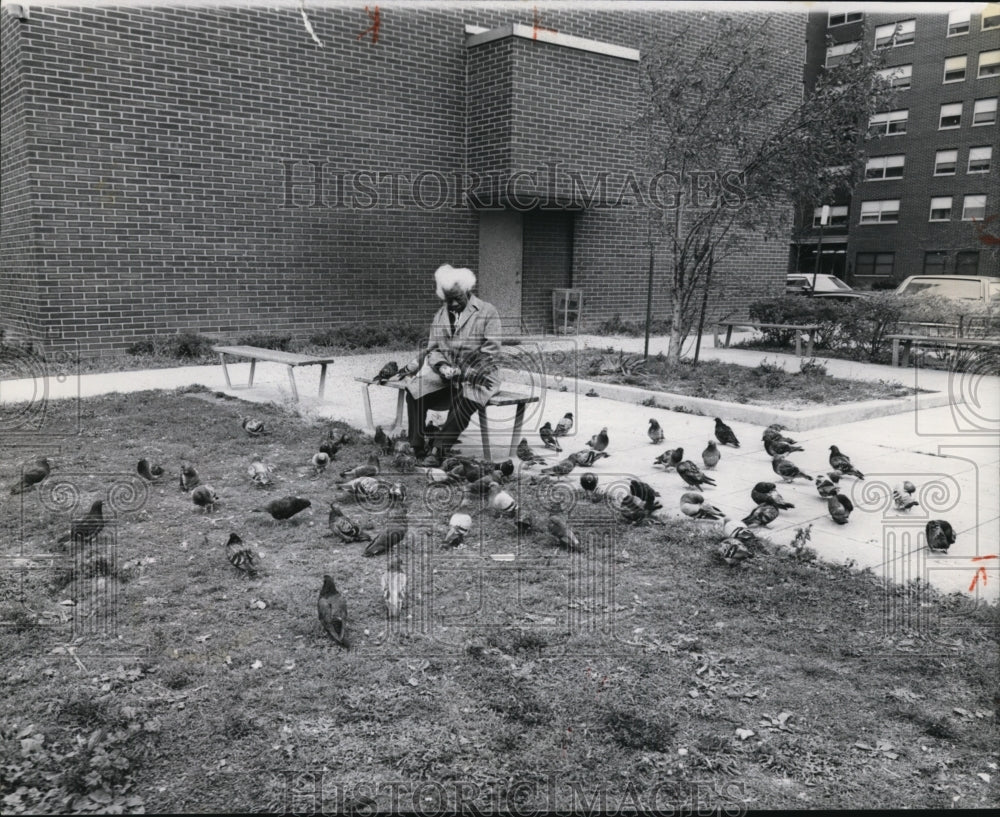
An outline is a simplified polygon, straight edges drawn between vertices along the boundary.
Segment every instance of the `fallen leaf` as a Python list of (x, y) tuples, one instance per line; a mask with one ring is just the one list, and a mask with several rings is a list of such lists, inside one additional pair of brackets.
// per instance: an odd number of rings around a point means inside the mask
[(985, 782), (988, 783), (991, 781), (991, 775), (987, 773), (977, 773), (977, 777), (978, 777)]
[(419, 680), (415, 677), (411, 676), (408, 680), (408, 683), (412, 686), (418, 686), (419, 684)]
[(969, 711), (964, 709), (960, 707), (953, 707), (953, 712), (962, 716), (972, 718), (973, 716)]
[(211, 636), (211, 634), (204, 634), (206, 635), (199, 636), (194, 639), (199, 643), (203, 643), (208, 640)]
[(262, 662), (258, 659), (253, 662), (251, 666), (252, 669), (258, 669), (262, 667)]
[(745, 740), (755, 735), (755, 732), (749, 729), (737, 728), (735, 731), (740, 740)]

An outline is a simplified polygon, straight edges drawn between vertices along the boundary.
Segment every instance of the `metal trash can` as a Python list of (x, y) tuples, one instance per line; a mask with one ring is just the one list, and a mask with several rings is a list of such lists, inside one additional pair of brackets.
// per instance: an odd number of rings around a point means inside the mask
[(582, 319), (582, 309), (583, 293), (582, 289), (568, 288), (564, 289), (552, 289), (553, 330), (554, 334), (567, 334), (571, 333), (578, 334)]

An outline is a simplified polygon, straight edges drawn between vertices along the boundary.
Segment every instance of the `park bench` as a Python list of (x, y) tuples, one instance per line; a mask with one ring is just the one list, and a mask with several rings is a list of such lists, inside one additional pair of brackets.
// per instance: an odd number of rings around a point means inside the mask
[[(478, 413), (484, 458), (492, 461), (486, 407), (516, 405), (511, 441), (509, 448), (509, 456), (514, 456), (520, 439), (526, 405), (540, 401), (538, 396), (527, 396), (499, 390)], [(374, 433), (376, 428), (372, 414), (370, 389), (374, 384), (398, 390), (397, 408), (394, 423), (386, 433), (390, 436), (394, 436), (402, 426), (405, 406), (405, 395), (406, 383), (398, 380), (389, 381), (383, 384), (378, 384), (364, 378), (356, 377), (355, 380), (364, 386), (362, 391), (366, 421), (369, 432)]]
[(750, 322), (737, 320), (738, 321), (721, 321), (717, 323), (714, 335), (714, 345), (717, 349), (719, 345), (719, 330), (722, 326), (727, 328), (725, 339), (724, 348), (728, 348), (730, 344), (734, 327), (739, 326), (750, 327), (756, 329), (775, 329), (794, 330), (795, 336), (796, 355), (802, 357), (802, 343), (801, 332), (807, 332), (807, 356), (812, 357), (816, 331), (821, 327), (817, 324), (787, 324)]
[[(255, 367), (258, 360), (284, 364), (288, 369), (288, 374), (294, 399), (298, 403), (299, 397), (293, 371), (296, 366), (321, 365), (319, 385), (319, 398), (323, 397), (326, 377), (327, 365), (335, 361), (332, 357), (318, 357), (244, 345), (226, 346), (212, 346), (220, 357), (228, 389), (252, 388), (255, 374)], [(226, 356), (250, 359), (251, 363), (247, 386), (233, 386), (229, 375)]]
[(1000, 338), (985, 338), (951, 337), (905, 334), (892, 334), (885, 337), (892, 341), (892, 365), (905, 367), (909, 365), (911, 349), (923, 347), (952, 349), (957, 350), (963, 348), (1000, 348)]

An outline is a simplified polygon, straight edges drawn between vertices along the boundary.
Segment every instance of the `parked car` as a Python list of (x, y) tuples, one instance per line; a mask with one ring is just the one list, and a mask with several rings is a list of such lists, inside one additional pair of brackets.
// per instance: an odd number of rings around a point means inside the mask
[(895, 290), (896, 294), (927, 294), (984, 305), (991, 311), (1000, 309), (1000, 279), (986, 276), (927, 275), (916, 275), (905, 278)]
[(815, 288), (813, 288), (813, 274), (807, 273), (787, 274), (785, 295), (804, 295), (812, 297), (846, 300), (865, 297), (865, 293), (853, 289), (847, 284), (832, 274), (815, 274)]

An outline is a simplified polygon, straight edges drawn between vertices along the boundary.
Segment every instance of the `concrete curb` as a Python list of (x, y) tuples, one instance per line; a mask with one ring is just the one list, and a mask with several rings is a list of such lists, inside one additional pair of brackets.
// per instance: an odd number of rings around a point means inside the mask
[[(801, 431), (950, 405), (963, 401), (961, 396), (942, 392), (930, 392), (892, 400), (876, 400), (797, 410), (792, 410), (735, 403), (644, 389), (638, 387), (574, 378), (577, 394), (593, 389), (600, 397), (640, 405), (651, 398), (655, 400), (654, 408), (681, 409), (689, 413), (766, 426), (778, 422), (791, 431)], [(502, 368), (501, 377), (504, 382), (531, 386), (537, 389), (562, 388), (566, 383), (553, 384), (555, 379), (542, 374)]]

